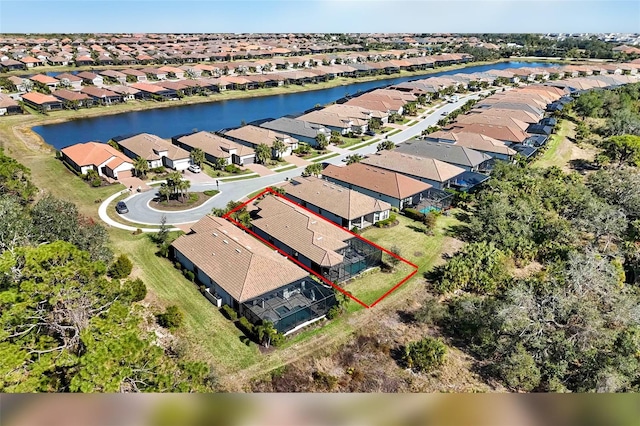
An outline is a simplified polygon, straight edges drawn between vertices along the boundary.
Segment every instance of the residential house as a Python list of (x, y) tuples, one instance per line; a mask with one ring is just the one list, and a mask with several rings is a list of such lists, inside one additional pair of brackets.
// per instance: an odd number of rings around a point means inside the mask
[(128, 137), (117, 137), (113, 139), (127, 156), (133, 159), (141, 157), (147, 160), (149, 168), (166, 167), (180, 171), (187, 169), (191, 163), (189, 152), (155, 135), (146, 133), (142, 133)]
[(25, 63), (16, 60), (10, 59), (5, 59), (0, 62), (0, 68), (4, 72), (8, 72), (18, 70), (26, 70), (27, 66)]
[(504, 142), (508, 145), (511, 144), (515, 144), (524, 143), (529, 136), (527, 133), (514, 126), (475, 123), (471, 124), (455, 123), (452, 126), (442, 130), (457, 133), (462, 132), (479, 133)]
[(19, 61), (23, 63), (28, 68), (32, 68), (44, 65), (44, 61), (30, 56), (26, 56), (19, 59)]
[(93, 85), (99, 87), (103, 85), (104, 83), (104, 78), (100, 75), (96, 74), (92, 72), (85, 71), (77, 74), (77, 77), (82, 78), (85, 84), (88, 84)]
[(257, 325), (261, 321), (271, 321), (279, 332), (286, 333), (296, 330), (302, 326), (324, 316), (336, 302), (333, 290), (317, 283), (309, 277), (309, 273), (269, 247), (222, 218), (210, 216), (206, 216), (191, 227), (191, 231), (175, 240), (171, 245), (172, 255), (184, 268), (194, 273), (198, 283), (206, 287), (205, 296), (219, 307), (223, 304), (231, 306), (240, 316), (244, 316)]
[(509, 147), (505, 142), (485, 135), (481, 133), (469, 132), (438, 131), (428, 135), (424, 140), (428, 141), (443, 142), (450, 143), (466, 147), (486, 154), (496, 159), (511, 161), (517, 153), (517, 152)]
[(493, 158), (489, 155), (463, 146), (447, 143), (432, 142), (414, 139), (398, 144), (395, 151), (413, 156), (436, 159), (462, 168), (470, 172), (478, 172), (487, 171), (492, 168)]
[(132, 76), (139, 82), (143, 82), (147, 81), (147, 74), (139, 70), (133, 69), (122, 69), (124, 70), (119, 71), (128, 76)]
[(77, 76), (70, 73), (62, 73), (55, 76), (56, 79), (60, 82), (60, 86), (65, 87), (69, 87), (76, 90), (81, 90), (82, 86), (83, 79)]
[[(275, 158), (279, 156), (287, 156), (292, 154), (292, 151), (298, 147), (298, 140), (289, 135), (261, 127), (251, 125), (247, 125), (224, 132), (224, 136), (234, 141), (254, 149), (261, 144), (265, 144), (272, 149), (272, 156)], [(276, 140), (282, 141), (285, 146), (284, 152), (276, 153), (272, 146)]]
[(304, 142), (312, 146), (316, 146), (317, 142), (316, 138), (320, 135), (324, 135), (328, 142), (332, 132), (327, 128), (321, 125), (297, 119), (285, 117), (282, 117), (277, 119), (260, 124), (261, 127), (293, 136), (301, 142)]
[(62, 101), (55, 97), (51, 95), (47, 95), (36, 92), (32, 92), (28, 93), (24, 93), (22, 96), (22, 99), (25, 104), (34, 108), (38, 110), (43, 113), (48, 111), (61, 110), (63, 106)]
[(121, 95), (110, 90), (93, 86), (86, 86), (81, 89), (81, 93), (85, 93), (94, 99), (99, 103), (103, 105), (109, 105), (121, 103), (123, 100)]
[(80, 55), (75, 58), (74, 62), (77, 67), (86, 66), (90, 66), (95, 64), (94, 60), (89, 56), (85, 55)]
[(172, 138), (172, 143), (190, 152), (194, 149), (200, 149), (204, 152), (206, 161), (215, 164), (220, 159), (224, 159), (227, 165), (232, 164), (242, 165), (255, 163), (255, 151), (249, 147), (235, 142), (207, 131), (201, 131), (194, 133), (180, 136)]
[(432, 186), (428, 184), (399, 173), (359, 163), (355, 163), (342, 167), (329, 164), (322, 172), (323, 179), (388, 203), (395, 208), (402, 209), (420, 204), (423, 198), (427, 198)]
[(140, 91), (132, 87), (121, 85), (109, 85), (109, 90), (117, 94), (121, 97), (123, 101), (135, 100)]
[(65, 89), (59, 89), (52, 92), (53, 96), (59, 99), (63, 102), (63, 106), (68, 109), (74, 109), (80, 107), (88, 107), (93, 106), (96, 102), (92, 97), (85, 93), (78, 92)]
[(22, 113), (22, 109), (16, 101), (7, 94), (0, 93), (0, 116), (15, 114), (19, 114)]
[(60, 151), (62, 159), (72, 168), (80, 174), (85, 174), (90, 170), (94, 170), (101, 176), (107, 176), (116, 179), (130, 177), (134, 166), (132, 160), (125, 155), (108, 144), (97, 142), (86, 142), (77, 144), (64, 148)]
[(37, 74), (29, 78), (34, 84), (38, 83), (45, 86), (51, 90), (55, 90), (55, 89), (60, 83), (60, 81), (52, 77), (42, 74)]
[(413, 156), (404, 154), (399, 152), (384, 150), (369, 156), (361, 160), (361, 163), (372, 166), (396, 172), (430, 184), (434, 189), (443, 190), (447, 188), (459, 186), (457, 180), (466, 172), (463, 168), (434, 159)]
[(139, 91), (137, 95), (140, 99), (147, 100), (147, 99), (162, 100), (168, 100), (177, 99), (177, 94), (176, 90), (149, 83), (140, 82), (131, 84), (131, 87)]
[(391, 205), (386, 202), (351, 189), (330, 183), (316, 177), (298, 177), (291, 179), (288, 184), (282, 186), (291, 200), (341, 226), (348, 229), (355, 227), (363, 229), (389, 217)]
[(383, 252), (366, 241), (318, 216), (283, 197), (268, 194), (265, 198), (256, 202), (257, 209), (251, 222), (251, 228), (257, 235), (279, 250), (284, 252), (303, 265), (334, 283), (342, 282), (355, 276), (366, 270), (380, 265)]
[(99, 71), (98, 74), (103, 77), (104, 80), (112, 84), (126, 84), (127, 75), (119, 71), (113, 70), (105, 70), (103, 71)]

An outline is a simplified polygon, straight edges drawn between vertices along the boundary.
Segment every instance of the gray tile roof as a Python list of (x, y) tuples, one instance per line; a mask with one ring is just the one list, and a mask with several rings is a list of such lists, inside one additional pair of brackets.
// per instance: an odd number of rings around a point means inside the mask
[(431, 158), (455, 165), (460, 165), (473, 168), (492, 158), (488, 155), (463, 146), (447, 143), (430, 142), (419, 140), (412, 140), (398, 145), (396, 151), (402, 153), (427, 158)]
[(263, 123), (259, 126), (261, 127), (294, 136), (302, 136), (311, 138), (315, 138), (320, 133), (324, 133), (327, 137), (330, 136), (330, 131), (320, 125), (301, 120), (284, 117), (282, 117), (275, 120)]

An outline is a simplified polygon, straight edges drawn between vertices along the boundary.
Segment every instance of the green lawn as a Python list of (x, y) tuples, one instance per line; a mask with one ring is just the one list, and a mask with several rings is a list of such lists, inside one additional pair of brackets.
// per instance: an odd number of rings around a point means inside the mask
[[(399, 263), (392, 273), (383, 272), (378, 268), (373, 269), (364, 273), (350, 282), (340, 286), (352, 294), (361, 301), (368, 305), (372, 304), (390, 290), (415, 269), (404, 263)], [(350, 311), (362, 309), (357, 303), (350, 304)], [(387, 254), (383, 254), (383, 259), (387, 258)]]
[(380, 141), (379, 139), (373, 139), (371, 140), (370, 140), (358, 145), (355, 145), (349, 148), (350, 151), (353, 151), (372, 144), (376, 143)]
[(401, 132), (402, 131), (404, 130), (402, 129), (397, 129), (394, 131), (389, 133), (387, 136), (391, 136)]
[(249, 174), (241, 176), (229, 178), (224, 179), (223, 182), (230, 182), (242, 180), (250, 179), (259, 177), (259, 174), (255, 173), (251, 173), (253, 174)]
[(205, 173), (211, 177), (223, 177), (238, 176), (248, 174), (253, 172), (248, 169), (242, 170), (237, 173), (230, 173), (223, 170), (217, 170), (207, 163), (202, 163), (202, 169)]
[(128, 232), (111, 229), (110, 233), (113, 240), (118, 242), (116, 250), (128, 255), (135, 265), (134, 274), (141, 277), (158, 303), (165, 306), (177, 305), (185, 315), (185, 325), (177, 332), (188, 342), (191, 357), (210, 363), (220, 373), (232, 373), (259, 361), (260, 355), (255, 345), (248, 346), (240, 341), (241, 333), (230, 321), (223, 317), (219, 310), (202, 295), (194, 284), (185, 279), (169, 260), (156, 255), (157, 248), (151, 241), (148, 235), (142, 234), (135, 236)]
[(342, 136), (341, 139), (342, 143), (338, 146), (341, 148), (348, 148), (354, 145), (356, 145), (362, 143), (363, 141), (360, 137), (352, 138)]
[(282, 172), (294, 169), (298, 167), (297, 165), (293, 164), (290, 165), (285, 167), (283, 167), (280, 169), (274, 170), (277, 172)]
[(340, 155), (340, 153), (331, 153), (331, 154), (324, 156), (320, 158), (316, 158), (310, 161), (313, 163), (321, 162), (326, 160), (327, 159), (335, 157)]
[(533, 163), (534, 166), (544, 168), (555, 166), (562, 167), (568, 163), (571, 158), (572, 151), (571, 148), (571, 143), (568, 139), (569, 134), (573, 132), (574, 125), (568, 120), (563, 120), (560, 125), (559, 129), (556, 134), (553, 134), (547, 143), (546, 149)]

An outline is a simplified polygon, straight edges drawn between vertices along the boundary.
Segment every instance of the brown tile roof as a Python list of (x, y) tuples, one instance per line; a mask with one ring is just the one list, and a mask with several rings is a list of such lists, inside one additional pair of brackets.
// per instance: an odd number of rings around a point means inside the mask
[(23, 100), (26, 100), (32, 103), (40, 105), (48, 103), (59, 103), (60, 100), (51, 95), (47, 95), (36, 92), (29, 92), (21, 95)]
[(61, 151), (76, 164), (80, 166), (90, 166), (88, 165), (98, 166), (111, 159), (111, 161), (118, 159), (119, 163), (126, 162), (131, 163), (131, 161), (126, 155), (110, 146), (110, 145), (98, 142), (87, 142), (73, 145), (62, 149)]
[(327, 221), (280, 197), (269, 195), (257, 204), (259, 218), (252, 220), (252, 226), (263, 231), (305, 257), (322, 266), (332, 266), (340, 264), (343, 260), (343, 256), (336, 251), (348, 246), (345, 242), (353, 237), (349, 232)]
[(157, 160), (161, 158), (160, 153), (166, 151), (167, 153), (167, 157), (173, 160), (189, 158), (190, 154), (185, 150), (174, 145), (158, 136), (146, 133), (142, 133), (132, 137), (118, 141), (118, 144), (139, 156), (147, 160)]
[(430, 138), (434, 138), (438, 139), (451, 140), (456, 144), (481, 151), (512, 156), (518, 152), (508, 147), (504, 142), (479, 133), (463, 132), (437, 131), (427, 136)]
[(156, 93), (165, 92), (167, 89), (163, 87), (156, 85), (148, 83), (139, 82), (137, 83), (131, 84), (131, 88), (132, 87), (138, 90), (150, 93)]
[(60, 89), (53, 92), (52, 91), (52, 95), (58, 98), (65, 100), (74, 101), (91, 100), (92, 98), (86, 94), (78, 92), (65, 89)]
[(254, 149), (206, 131), (201, 131), (196, 133), (178, 138), (177, 140), (182, 143), (193, 148), (198, 148), (207, 154), (217, 158), (227, 158), (231, 157), (230, 151), (235, 149), (238, 156), (244, 156), (254, 154)]
[(455, 133), (463, 132), (478, 133), (485, 135), (498, 140), (516, 143), (521, 143), (525, 141), (529, 135), (526, 133), (514, 127), (501, 125), (486, 124), (478, 123), (468, 124), (462, 123), (458, 124), (454, 123), (452, 127), (444, 129)]
[(526, 131), (529, 125), (528, 124), (509, 115), (495, 115), (480, 113), (473, 114), (469, 114), (458, 116), (455, 123), (466, 124), (485, 124), (505, 126), (512, 128), (515, 130)]
[(211, 216), (206, 216), (191, 227), (193, 232), (180, 237), (173, 242), (172, 246), (185, 256), (200, 270), (212, 279), (233, 298), (242, 303), (308, 276), (307, 272), (256, 239), (250, 236), (224, 219)]
[(20, 105), (13, 99), (9, 96), (5, 94), (0, 93), (0, 108), (16, 107)]
[(79, 81), (83, 81), (83, 79), (77, 76), (70, 73), (63, 73), (56, 75), (56, 79), (61, 81), (65, 79), (66, 79), (70, 82)]
[(437, 182), (445, 182), (465, 172), (465, 169), (434, 159), (426, 158), (407, 155), (392, 151), (385, 150), (361, 160), (361, 163), (389, 170), (408, 175), (415, 176)]
[(417, 180), (396, 172), (382, 169), (358, 163), (354, 163), (350, 165), (342, 167), (330, 165), (325, 168), (322, 173), (323, 177), (330, 177), (346, 184), (350, 184), (401, 200), (430, 189), (432, 185)]
[(469, 114), (481, 114), (487, 116), (491, 116), (510, 117), (519, 120), (523, 122), (532, 124), (537, 122), (543, 118), (543, 115), (539, 116), (531, 112), (523, 110), (519, 110), (496, 108), (482, 108), (471, 110)]
[(120, 95), (116, 93), (106, 89), (90, 86), (84, 86), (81, 90), (82, 93), (85, 93), (91, 96), (100, 98), (113, 97), (119, 97)]
[(49, 76), (41, 74), (37, 74), (31, 77), (30, 76), (30, 80), (38, 82), (44, 84), (58, 84), (59, 80)]
[(265, 144), (271, 147), (276, 139), (280, 139), (286, 144), (294, 144), (298, 142), (298, 140), (288, 135), (264, 128), (250, 125), (246, 125), (239, 128), (227, 131), (225, 135), (241, 140), (242, 140), (254, 145)]
[(336, 215), (342, 218), (353, 220), (372, 213), (389, 210), (392, 206), (388, 203), (358, 192), (326, 181), (312, 176), (292, 179), (292, 183), (282, 186), (286, 191), (289, 194)]

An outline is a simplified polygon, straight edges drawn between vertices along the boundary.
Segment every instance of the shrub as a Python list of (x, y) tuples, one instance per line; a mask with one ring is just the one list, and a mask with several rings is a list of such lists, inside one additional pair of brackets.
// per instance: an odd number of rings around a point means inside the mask
[(389, 225), (393, 224), (396, 220), (396, 215), (392, 214), (387, 218), (387, 219), (379, 221), (375, 223), (375, 226), (380, 228), (389, 226)]
[(136, 231), (133, 232), (133, 235), (138, 235), (142, 233), (143, 231), (139, 228), (137, 228)]
[(219, 193), (219, 191), (217, 190), (205, 190), (203, 193), (208, 196), (213, 196)]
[(314, 371), (312, 374), (313, 379), (316, 384), (328, 390), (333, 390), (337, 384), (338, 379), (330, 374), (319, 371)]
[(99, 179), (92, 179), (91, 182), (91, 186), (93, 186), (95, 188), (102, 186), (102, 179), (98, 178)]
[(155, 173), (160, 174), (165, 172), (165, 168), (161, 166), (159, 167), (153, 168), (152, 167), (151, 172)]
[(237, 166), (233, 164), (228, 164), (230, 165), (225, 166), (225, 171), (228, 173), (238, 173), (240, 170)]
[(228, 305), (223, 305), (221, 309), (223, 315), (228, 319), (234, 322), (236, 321), (238, 317), (236, 311)]
[(177, 328), (181, 326), (184, 318), (183, 314), (177, 306), (173, 305), (168, 307), (164, 313), (157, 315), (157, 321), (159, 325), (165, 328), (172, 330)]
[(340, 315), (340, 309), (338, 306), (334, 306), (330, 308), (326, 315), (327, 319), (332, 320), (336, 318)]
[(437, 219), (438, 215), (433, 211), (429, 211), (424, 217), (423, 222), (425, 226), (426, 226), (428, 230), (433, 230), (435, 227), (437, 223)]
[(417, 372), (429, 372), (443, 365), (446, 359), (447, 348), (443, 342), (436, 338), (426, 337), (419, 341), (411, 343), (405, 347), (405, 351), (403, 359), (407, 366)]
[(357, 226), (353, 226), (351, 230), (351, 232), (355, 234), (359, 234), (359, 228)]
[(424, 221), (424, 217), (425, 215), (414, 209), (410, 208), (407, 208), (403, 210), (404, 215), (413, 220), (419, 221), (422, 222)]
[(184, 275), (189, 281), (194, 282), (195, 280), (195, 275), (192, 271), (185, 269), (184, 271)]
[(255, 334), (254, 325), (245, 317), (240, 317), (236, 324), (239, 329), (249, 338), (255, 341)]
[(119, 256), (109, 269), (108, 273), (112, 278), (117, 279), (125, 278), (131, 273), (133, 266), (132, 261), (124, 254)]
[(125, 293), (131, 302), (138, 302), (142, 300), (146, 297), (147, 291), (146, 286), (142, 280), (138, 278), (133, 281), (129, 280), (126, 282), (124, 287)]

